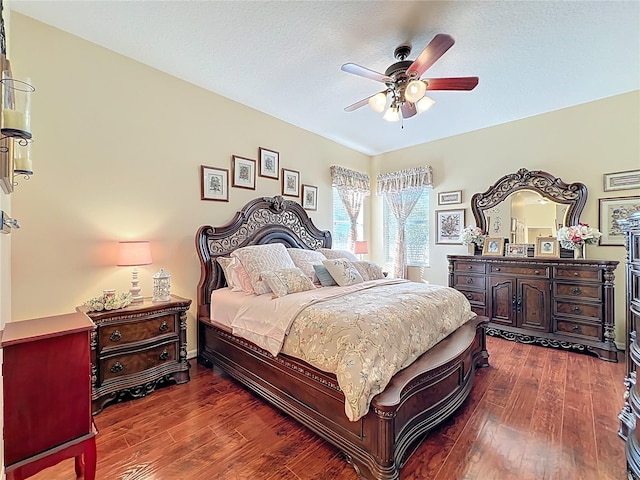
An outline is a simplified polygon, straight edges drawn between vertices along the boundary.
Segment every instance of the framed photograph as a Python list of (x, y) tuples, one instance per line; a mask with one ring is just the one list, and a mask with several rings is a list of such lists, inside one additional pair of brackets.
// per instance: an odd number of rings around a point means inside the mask
[(438, 193), (438, 205), (458, 204), (462, 203), (462, 192), (460, 189), (459, 191), (443, 192)]
[(259, 176), (268, 178), (279, 179), (279, 152), (261, 147), (259, 147)]
[(527, 257), (528, 244), (508, 243), (505, 248), (505, 256), (514, 257)]
[(599, 245), (620, 246), (625, 246), (625, 235), (621, 227), (621, 222), (625, 221), (630, 214), (640, 211), (640, 196), (635, 196), (631, 197), (605, 198), (599, 199), (599, 229), (602, 234), (599, 240)]
[(313, 211), (317, 211), (317, 201), (318, 187), (316, 186), (302, 184), (302, 205), (304, 209)]
[(487, 237), (484, 241), (482, 255), (491, 256), (503, 256), (504, 252), (505, 238), (501, 237)]
[(300, 197), (300, 175), (298, 171), (282, 168), (282, 196)]
[(535, 257), (560, 258), (559, 244), (556, 237), (536, 237), (535, 250)]
[(631, 170), (627, 171), (604, 174), (604, 191), (610, 191), (634, 189), (640, 189), (640, 170)]
[(220, 201), (229, 202), (229, 170), (201, 165), (201, 199), (204, 200)]
[(462, 244), (460, 236), (465, 224), (465, 209), (460, 209), (458, 210), (446, 210), (436, 211), (436, 244)]
[(255, 190), (256, 170), (256, 161), (254, 160), (232, 155), (232, 165), (233, 179), (232, 186), (235, 187)]

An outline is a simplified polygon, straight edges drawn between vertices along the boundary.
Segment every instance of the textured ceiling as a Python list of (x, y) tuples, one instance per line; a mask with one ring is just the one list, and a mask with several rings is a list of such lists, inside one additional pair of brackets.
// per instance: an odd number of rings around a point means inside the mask
[[(370, 155), (386, 152), (603, 98), (640, 89), (640, 1), (626, 1), (306, 1), (43, 1), (11, 0), (11, 9), (63, 30), (290, 123)], [(429, 111), (400, 123), (387, 123), (367, 106), (348, 114), (342, 108), (382, 90), (383, 84), (340, 71), (341, 64), (351, 62), (382, 72), (394, 61), (393, 52), (398, 45), (409, 42), (413, 45), (412, 61), (437, 33), (447, 33), (457, 42), (424, 76), (428, 77), (479, 76), (480, 83), (472, 92), (429, 92), (436, 103)]]

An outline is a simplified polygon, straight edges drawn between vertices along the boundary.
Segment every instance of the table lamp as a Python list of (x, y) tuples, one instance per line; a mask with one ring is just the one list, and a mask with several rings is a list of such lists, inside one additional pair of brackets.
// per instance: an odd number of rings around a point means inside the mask
[(354, 253), (357, 255), (360, 255), (360, 260), (364, 254), (368, 254), (368, 242), (366, 241), (355, 241)]
[(150, 246), (150, 242), (146, 241), (121, 241), (119, 244), (117, 266), (132, 266), (132, 278), (130, 292), (132, 299), (132, 303), (139, 303), (143, 301), (143, 297), (139, 294), (141, 289), (138, 285), (138, 266), (151, 264), (152, 260)]

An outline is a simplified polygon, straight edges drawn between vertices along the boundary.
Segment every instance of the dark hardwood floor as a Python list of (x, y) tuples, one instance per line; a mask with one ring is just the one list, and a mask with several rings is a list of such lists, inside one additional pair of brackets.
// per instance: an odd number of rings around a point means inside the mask
[[(421, 444), (401, 472), (401, 479), (466, 480), (552, 480), (625, 480), (624, 444), (617, 434), (617, 415), (622, 407), (624, 362), (613, 364), (582, 354), (520, 344), (488, 337), (491, 367), (478, 371), (471, 395), (454, 416), (429, 435)], [(333, 447), (216, 371), (197, 365), (192, 361), (192, 381), (187, 384), (162, 388), (145, 398), (110, 406), (94, 418), (99, 428), (97, 480), (208, 480), (212, 479), (293, 480), (331, 479), (356, 480), (356, 474)], [(30, 478), (41, 480), (75, 479), (73, 460), (67, 460)]]

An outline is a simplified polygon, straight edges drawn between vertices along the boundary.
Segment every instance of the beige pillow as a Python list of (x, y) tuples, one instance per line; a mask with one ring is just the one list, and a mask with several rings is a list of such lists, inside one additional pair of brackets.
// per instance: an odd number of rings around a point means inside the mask
[(385, 278), (381, 267), (376, 264), (372, 262), (364, 261), (356, 261), (351, 263), (361, 275), (364, 281), (375, 280)]
[(243, 291), (248, 294), (256, 294), (250, 280), (249, 276), (246, 270), (238, 258), (234, 257), (233, 256), (233, 260), (228, 269), (233, 286), (232, 291)]
[(329, 259), (322, 262), (322, 263), (339, 286), (346, 286), (364, 282), (362, 277), (355, 267), (351, 263), (348, 259)]
[(351, 261), (358, 261), (358, 258), (351, 252), (347, 250), (332, 249), (324, 248), (319, 248), (317, 251), (323, 254), (328, 259), (335, 259), (344, 258)]
[(325, 255), (317, 251), (297, 248), (288, 248), (287, 251), (292, 259), (296, 267), (300, 268), (314, 283), (319, 283), (319, 281), (315, 271), (313, 265), (320, 263), (326, 259)]
[(261, 277), (269, 286), (273, 293), (272, 298), (282, 297), (289, 294), (301, 292), (315, 289), (316, 287), (306, 274), (300, 269), (298, 267), (271, 271), (262, 272)]
[(231, 257), (219, 257), (215, 260), (219, 263), (223, 270), (227, 285), (229, 289), (233, 289), (234, 286), (232, 282), (231, 275), (228, 269), (234, 259)]
[(271, 271), (289, 268), (295, 268), (295, 264), (289, 255), (284, 245), (279, 243), (271, 243), (273, 244), (257, 245), (243, 247), (234, 251), (231, 256), (238, 258), (248, 274), (252, 287), (257, 295), (265, 294), (271, 291), (267, 283), (260, 279), (260, 274), (265, 271)]

